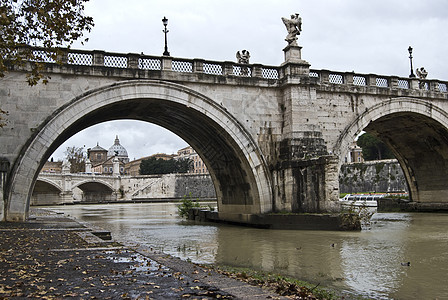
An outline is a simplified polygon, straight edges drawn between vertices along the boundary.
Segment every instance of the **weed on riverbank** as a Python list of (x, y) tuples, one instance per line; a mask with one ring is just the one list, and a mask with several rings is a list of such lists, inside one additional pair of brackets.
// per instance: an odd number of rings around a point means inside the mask
[(262, 287), (270, 290), (281, 296), (285, 296), (291, 299), (324, 299), (328, 300), (345, 299), (346, 298), (334, 292), (319, 286), (319, 284), (314, 284), (276, 274), (244, 268), (231, 267), (227, 266), (208, 266), (219, 273), (227, 276), (247, 283), (251, 285)]

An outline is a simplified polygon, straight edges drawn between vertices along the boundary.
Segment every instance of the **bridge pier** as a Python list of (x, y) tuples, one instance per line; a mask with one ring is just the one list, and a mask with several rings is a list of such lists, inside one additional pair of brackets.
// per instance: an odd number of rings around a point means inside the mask
[(329, 154), (322, 132), (322, 127), (320, 123), (321, 112), (315, 109), (321, 100), (317, 96), (317, 81), (310, 76), (309, 63), (301, 59), (301, 46), (289, 46), (284, 49), (286, 62), (282, 64), (282, 87), (283, 95), (281, 105), (283, 112), (283, 126), (280, 141), (276, 147), (278, 155), (277, 161), (273, 161), (273, 177), (275, 189), (274, 194), (274, 210), (279, 211), (308, 213), (324, 213), (340, 211), (339, 198), (339, 186), (338, 171), (339, 158)]
[(275, 189), (274, 194), (274, 212), (280, 212), (307, 213), (326, 213), (337, 212), (341, 209), (338, 202), (339, 196), (338, 163), (338, 157), (327, 155), (314, 158), (301, 160), (289, 160), (281, 162), (273, 172), (273, 177)]
[(60, 196), (61, 203), (57, 203), (60, 204), (72, 204), (74, 201), (73, 196), (73, 192), (71, 191), (65, 191), (61, 193)]

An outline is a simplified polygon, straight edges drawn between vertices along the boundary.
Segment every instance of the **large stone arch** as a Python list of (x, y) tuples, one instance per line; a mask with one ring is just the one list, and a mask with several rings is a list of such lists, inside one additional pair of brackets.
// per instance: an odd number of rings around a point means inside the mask
[(47, 118), (45, 122), (37, 128), (33, 137), (29, 139), (11, 169), (7, 194), (6, 220), (21, 220), (27, 217), (31, 192), (39, 170), (55, 149), (71, 136), (81, 130), (98, 123), (118, 119), (133, 119), (151, 122), (166, 128), (177, 134), (194, 147), (206, 163), (214, 182), (217, 195), (220, 214), (251, 213), (261, 213), (271, 211), (272, 197), (271, 183), (264, 159), (255, 141), (235, 117), (224, 108), (211, 99), (182, 85), (162, 81), (144, 80), (132, 80), (119, 82), (92, 90), (74, 99)]
[(428, 101), (412, 98), (394, 98), (377, 104), (367, 109), (359, 115), (348, 125), (340, 136), (334, 148), (334, 153), (342, 157), (347, 153), (349, 145), (359, 133), (364, 130), (376, 136), (386, 143), (394, 153), (402, 168), (407, 181), (412, 201), (424, 203), (442, 203), (448, 196), (448, 138), (448, 113), (439, 107)]

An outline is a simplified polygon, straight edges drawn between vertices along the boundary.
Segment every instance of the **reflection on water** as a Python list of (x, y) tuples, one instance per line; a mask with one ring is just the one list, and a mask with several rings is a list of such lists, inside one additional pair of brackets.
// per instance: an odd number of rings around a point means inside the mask
[[(53, 208), (111, 231), (114, 238), (123, 241), (142, 244), (161, 250), (169, 254), (201, 263), (213, 263), (254, 268), (283, 274), (377, 299), (448, 299), (448, 214), (386, 213), (374, 213), (371, 228), (360, 232), (274, 230), (250, 228), (218, 224), (196, 224), (178, 218), (176, 204), (168, 203), (153, 203), (151, 204), (119, 204), (59, 206)], [(410, 266), (402, 265), (410, 261)]]

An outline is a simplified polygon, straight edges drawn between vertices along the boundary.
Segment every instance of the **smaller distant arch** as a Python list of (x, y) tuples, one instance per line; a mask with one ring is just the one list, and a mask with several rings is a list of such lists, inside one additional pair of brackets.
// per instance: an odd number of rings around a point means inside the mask
[(100, 180), (96, 179), (96, 180), (87, 179), (78, 182), (72, 186), (72, 189), (79, 188), (82, 190), (82, 186), (84, 186), (88, 184), (95, 184), (103, 186), (107, 188), (111, 191), (113, 191), (115, 190), (111, 184), (103, 180), (99, 179)]
[(36, 181), (36, 185), (40, 182), (42, 182), (50, 185), (61, 192), (63, 191), (63, 188), (57, 183), (47, 178), (39, 177), (38, 178)]
[(61, 197), (63, 190), (61, 186), (55, 182), (49, 179), (45, 178), (38, 178), (35, 183), (31, 197), (30, 204), (37, 205), (41, 205), (58, 204), (63, 201)]

